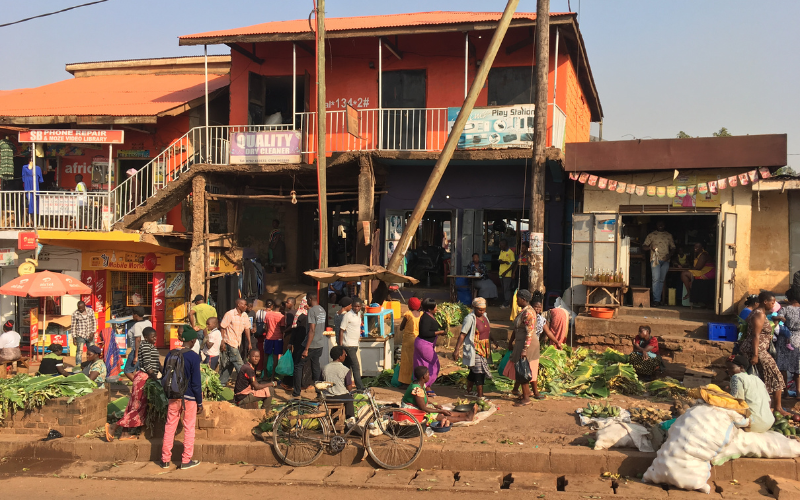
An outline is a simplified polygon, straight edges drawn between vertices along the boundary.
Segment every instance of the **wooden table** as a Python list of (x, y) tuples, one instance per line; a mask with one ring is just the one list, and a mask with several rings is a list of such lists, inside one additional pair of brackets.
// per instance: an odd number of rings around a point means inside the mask
[[(623, 299), (623, 295), (627, 290), (628, 287), (624, 283), (610, 282), (582, 281), (582, 283), (586, 288), (586, 301), (585, 306), (587, 313), (590, 307), (597, 307), (617, 309), (622, 306)], [(592, 296), (600, 292), (611, 299), (611, 303), (598, 303), (592, 302)]]
[(484, 276), (466, 275), (447, 275), (447, 278), (449, 278), (449, 282), (450, 296), (451, 302), (458, 302), (457, 290), (456, 281), (457, 278), (465, 278), (469, 280), (471, 291), (471, 295), (474, 299), (475, 292), (474, 285), (475, 279), (482, 279)]

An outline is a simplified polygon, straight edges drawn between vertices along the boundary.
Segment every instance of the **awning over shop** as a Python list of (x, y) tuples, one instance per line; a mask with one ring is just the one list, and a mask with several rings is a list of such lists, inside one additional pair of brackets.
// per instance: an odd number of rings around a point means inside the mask
[(174, 255), (183, 255), (185, 251), (159, 245), (156, 240), (148, 235), (118, 231), (105, 232), (38, 230), (38, 239), (40, 243), (90, 251), (112, 250), (138, 252), (155, 252)]

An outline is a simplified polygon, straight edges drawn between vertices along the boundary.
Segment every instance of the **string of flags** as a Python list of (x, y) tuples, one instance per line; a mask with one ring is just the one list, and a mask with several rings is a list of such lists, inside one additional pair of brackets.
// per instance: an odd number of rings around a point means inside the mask
[(739, 185), (745, 186), (749, 184), (758, 182), (759, 178), (767, 179), (772, 176), (767, 166), (744, 173), (706, 182), (701, 182), (694, 185), (661, 186), (645, 185), (639, 185), (608, 179), (583, 172), (569, 172), (569, 178), (580, 183), (595, 186), (600, 189), (640, 196), (644, 195), (670, 198), (692, 196), (696, 194), (716, 194), (720, 191), (729, 187), (733, 188)]

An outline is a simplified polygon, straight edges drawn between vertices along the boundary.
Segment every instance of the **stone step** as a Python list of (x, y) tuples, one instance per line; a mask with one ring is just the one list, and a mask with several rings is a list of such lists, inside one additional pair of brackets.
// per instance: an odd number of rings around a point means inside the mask
[(650, 325), (653, 335), (660, 336), (683, 336), (693, 338), (708, 339), (708, 329), (707, 322), (682, 320), (675, 318), (668, 318), (644, 316), (640, 317), (621, 315), (613, 319), (601, 319), (581, 314), (575, 318), (575, 326), (576, 336), (591, 336), (612, 334), (629, 335), (635, 336), (638, 332), (639, 325)]
[(673, 306), (664, 306), (655, 308), (633, 307), (621, 307), (618, 311), (618, 317), (628, 316), (633, 317), (642, 317), (668, 319), (666, 318), (692, 321), (715, 322), (728, 322), (734, 318), (730, 316), (722, 316), (716, 315), (711, 309), (701, 309), (697, 308), (693, 309), (687, 307)]

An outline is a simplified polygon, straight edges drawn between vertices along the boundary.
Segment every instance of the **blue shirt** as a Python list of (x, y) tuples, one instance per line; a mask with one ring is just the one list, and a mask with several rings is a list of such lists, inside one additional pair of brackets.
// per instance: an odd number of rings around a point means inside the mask
[(742, 310), (739, 315), (739, 318), (745, 321), (746, 321), (749, 316), (753, 311), (750, 309), (746, 308)]
[[(22, 178), (25, 191), (33, 191), (33, 171), (29, 167), (30, 163), (23, 166), (22, 173)], [(35, 168), (38, 181), (36, 188), (39, 192), (39, 185), (43, 182), (43, 178), (41, 170), (38, 164)]]
[[(202, 405), (202, 393), (200, 367), (201, 361), (199, 355), (191, 350), (189, 350), (183, 354), (185, 375), (188, 381), (188, 385), (183, 400), (196, 401), (198, 406)], [(164, 361), (164, 367), (167, 366), (169, 358), (179, 351), (177, 349), (169, 352)], [(162, 368), (162, 375), (164, 374)]]

